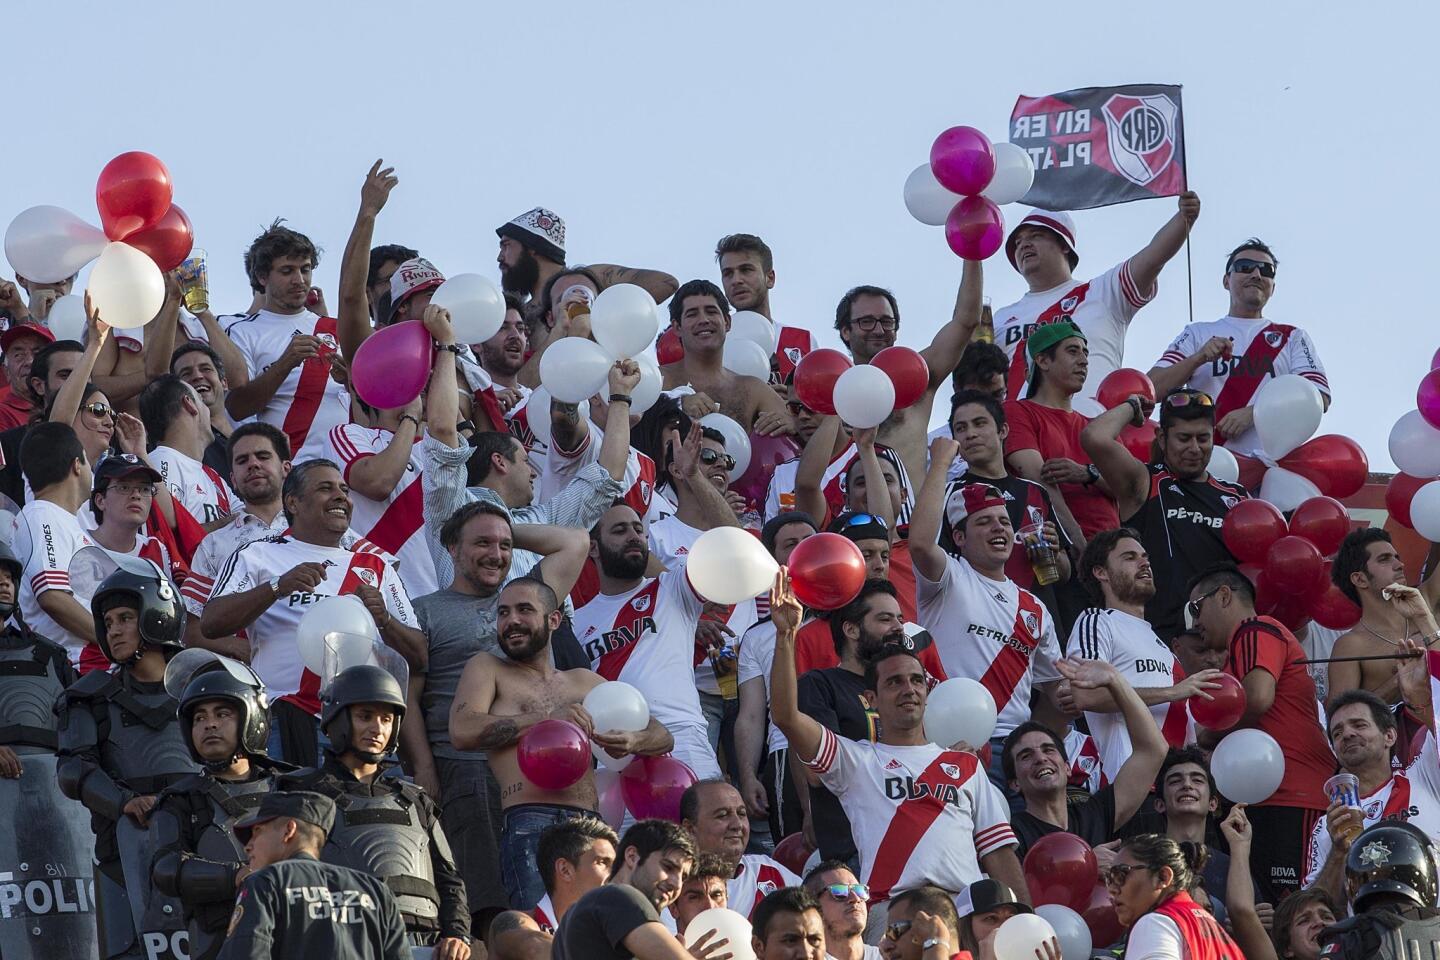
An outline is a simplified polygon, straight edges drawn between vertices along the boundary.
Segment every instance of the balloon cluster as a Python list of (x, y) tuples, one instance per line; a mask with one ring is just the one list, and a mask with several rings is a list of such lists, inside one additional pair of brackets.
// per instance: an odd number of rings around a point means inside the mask
[(134, 150), (115, 157), (102, 169), (96, 185), (96, 202), (103, 230), (61, 208), (47, 205), (28, 208), (16, 216), (7, 229), (4, 241), (5, 255), (18, 275), (43, 283), (59, 283), (76, 275), (88, 262), (97, 261), (86, 288), (93, 305), (108, 325), (118, 328), (138, 328), (156, 317), (166, 298), (163, 272), (175, 269), (187, 258), (193, 245), (193, 230), (188, 216), (172, 201), (173, 185), (169, 171), (157, 157)]
[(1274, 617), (1293, 631), (1311, 619), (1328, 628), (1344, 630), (1356, 625), (1361, 611), (1331, 582), (1330, 571), (1335, 553), (1352, 526), (1347, 509), (1332, 497), (1316, 496), (1298, 504), (1287, 523), (1279, 509), (1266, 500), (1247, 500), (1237, 503), (1226, 516), (1221, 533), (1226, 546), (1255, 586), (1257, 612)]
[(983, 260), (993, 255), (1004, 243), (1004, 219), (998, 206), (1020, 200), (1030, 189), (1034, 176), (1033, 160), (1022, 148), (1004, 141), (994, 142), (972, 126), (956, 126), (943, 131), (932, 144), (929, 162), (914, 169), (905, 182), (904, 199), (908, 211), (923, 224), (945, 227), (946, 240), (954, 253), (965, 260)]
[[(1108, 946), (1124, 935), (1111, 896), (1100, 878), (1094, 851), (1082, 838), (1065, 831), (1045, 835), (1029, 848), (1023, 862), (1023, 869), (1032, 902), (1062, 942), (1062, 952), (1066, 960), (1073, 955), (1065, 947), (1073, 943), (1077, 951), (1081, 948), (1086, 930), (1093, 945)], [(1042, 931), (1031, 931), (1032, 939)], [(997, 933), (997, 960), (1000, 955)], [(1076, 956), (1089, 957), (1087, 952)]]
[(1401, 472), (1393, 477), (1386, 490), (1385, 499), (1390, 515), (1431, 541), (1440, 540), (1440, 463), (1440, 350), (1432, 357), (1432, 370), (1421, 380), (1417, 390), (1417, 408), (1400, 417), (1390, 431), (1388, 444), (1391, 457)]
[(797, 398), (808, 408), (824, 415), (837, 415), (852, 428), (864, 429), (880, 426), (894, 411), (911, 406), (923, 397), (929, 385), (928, 365), (922, 356), (911, 348), (897, 345), (878, 352), (868, 364), (855, 365), (840, 351), (828, 348), (815, 350), (803, 357), (796, 367), (793, 380)]
[(1259, 496), (1287, 513), (1305, 501), (1320, 496), (1339, 498), (1351, 496), (1364, 486), (1368, 473), (1368, 459), (1357, 443), (1346, 437), (1335, 435), (1314, 436), (1324, 412), (1324, 402), (1317, 386), (1299, 375), (1287, 374), (1268, 379), (1256, 394), (1253, 405), (1254, 427), (1265, 455), (1273, 465), (1266, 470), (1260, 485)]

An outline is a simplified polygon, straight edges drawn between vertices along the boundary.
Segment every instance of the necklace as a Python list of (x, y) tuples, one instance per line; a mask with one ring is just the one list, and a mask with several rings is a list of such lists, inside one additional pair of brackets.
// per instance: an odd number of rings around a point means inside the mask
[[(1362, 619), (1360, 625), (1364, 630), (1372, 636), (1392, 646), (1400, 646), (1399, 641), (1390, 639), (1372, 628)], [(1405, 633), (1402, 639), (1406, 639), (1413, 635), (1413, 630), (1408, 618), (1405, 622)]]

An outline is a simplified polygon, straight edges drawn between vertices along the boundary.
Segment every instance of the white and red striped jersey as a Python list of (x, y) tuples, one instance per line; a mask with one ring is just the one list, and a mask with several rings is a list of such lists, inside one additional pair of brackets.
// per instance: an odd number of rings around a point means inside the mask
[(727, 883), (727, 898), (728, 908), (749, 919), (754, 910), (765, 897), (784, 887), (801, 885), (802, 879), (787, 868), (771, 858), (762, 854), (743, 854), (735, 874)]
[[(1066, 647), (1072, 656), (1109, 662), (1133, 688), (1169, 687), (1183, 679), (1184, 673), (1170, 648), (1155, 634), (1147, 621), (1116, 609), (1088, 608), (1078, 616)], [(1085, 712), (1085, 718), (1091, 734), (1099, 747), (1103, 769), (1117, 773), (1132, 751), (1132, 741), (1122, 713), (1117, 710), (1109, 713)], [(1150, 712), (1169, 745), (1178, 748), (1194, 740), (1194, 730), (1186, 699), (1150, 706)]]
[[(26, 503), (14, 519), (13, 553), (24, 563), (19, 593), (20, 612), (28, 626), (37, 633), (64, 646), (73, 665), (87, 672), (93, 669), (109, 669), (109, 662), (92, 636), (78, 636), (63, 629), (39, 604), (39, 597), (52, 589), (72, 593), (70, 582), (71, 563), (76, 551), (97, 545), (85, 532), (76, 516), (52, 501), (33, 499)], [(90, 597), (77, 597), (76, 601), (88, 609)]]
[(718, 762), (711, 748), (695, 682), (695, 631), (705, 603), (690, 584), (684, 567), (675, 568), (654, 579), (644, 579), (634, 590), (614, 595), (599, 593), (576, 609), (573, 621), (575, 635), (591, 661), (592, 669), (608, 680), (622, 680), (636, 687), (645, 696), (652, 716), (670, 730), (675, 740), (673, 755), (687, 764), (700, 779), (720, 776)]
[[(417, 435), (404, 472), (385, 500), (374, 500), (351, 488), (352, 528), (372, 543), (398, 558), (400, 576), (408, 594), (414, 598), (439, 590), (438, 575), (428, 546), (424, 524), (422, 472), (425, 464), (418, 445), (421, 437)], [(396, 436), (392, 431), (350, 423), (334, 427), (328, 437), (328, 445), (349, 484), (351, 470), (356, 463), (385, 451)]]
[[(796, 509), (795, 488), (799, 461), (797, 457), (776, 465), (768, 486), (764, 508), (764, 519), (768, 520), (779, 513)], [(852, 443), (830, 462), (822, 476), (822, 491), (832, 517), (844, 512), (846, 505), (846, 477), (851, 465), (859, 458), (858, 448)], [(899, 457), (884, 445), (876, 445), (877, 454), (897, 470), (897, 476), (904, 492), (904, 499), (897, 523), (907, 523), (914, 506), (914, 491), (906, 470)], [(816, 522), (824, 524), (824, 518), (815, 517)]]
[(506, 425), (510, 433), (517, 438), (526, 449), (530, 459), (537, 471), (543, 474), (545, 462), (548, 456), (548, 444), (537, 437), (531, 425), (531, 415), (530, 402), (534, 393), (528, 395), (506, 413)]
[[(603, 431), (587, 418), (582, 424), (587, 428), (587, 434), (574, 452), (563, 452), (552, 442), (542, 463), (535, 463), (539, 474), (535, 489), (535, 497), (538, 502), (544, 502), (552, 498), (573, 480), (587, 466), (598, 461), (599, 451), (604, 439)], [(623, 500), (643, 519), (659, 519), (652, 510), (655, 505), (656, 476), (656, 464), (651, 458), (631, 447), (628, 452), (625, 473), (621, 480)]]
[(929, 883), (956, 894), (982, 878), (980, 858), (1017, 842), (1009, 823), (1009, 807), (1003, 795), (992, 784), (975, 754), (944, 749), (936, 745), (899, 746), (850, 740), (822, 727), (820, 746), (816, 756), (806, 764), (839, 800), (850, 821), (860, 860), (862, 880), (870, 886), (872, 903), (888, 900), (895, 893)]
[(947, 555), (945, 570), (938, 582), (929, 581), (919, 568), (915, 569), (918, 622), (931, 633), (948, 677), (968, 677), (981, 683), (993, 695), (999, 715), (994, 737), (1001, 738), (1030, 718), (1031, 686), (1060, 680), (1054, 664), (1061, 656), (1052, 616), (1037, 597), (1008, 579), (997, 581), (981, 576), (966, 560)]
[(214, 469), (172, 447), (158, 445), (149, 455), (150, 462), (161, 474), (164, 482), (177, 506), (187, 511), (194, 520), (203, 525), (213, 522), (229, 514), (240, 501), (225, 481)]
[(1093, 794), (1108, 785), (1110, 781), (1102, 765), (1100, 751), (1093, 738), (1089, 735), (1072, 728), (1067, 732), (1064, 742), (1065, 751), (1070, 763), (1069, 786), (1083, 789)]
[(197, 617), (202, 616), (204, 605), (208, 600), (216, 578), (226, 561), (244, 544), (266, 537), (279, 535), (288, 531), (289, 525), (282, 511), (277, 513), (272, 523), (267, 523), (251, 512), (242, 504), (225, 525), (207, 534), (197, 547), (191, 561), (189, 576), (181, 587), (181, 596), (190, 615)]
[(326, 435), (334, 427), (350, 420), (350, 399), (348, 393), (331, 378), (327, 357), (338, 350), (335, 319), (319, 316), (307, 310), (295, 315), (284, 315), (262, 310), (230, 325), (225, 331), (245, 358), (249, 376), (252, 381), (281, 358), (295, 335), (316, 336), (323, 344), (322, 355), (305, 361), (292, 369), (257, 418), (282, 430), (289, 438), (293, 462), (325, 456)]
[(283, 575), (300, 563), (317, 562), (326, 566), (326, 577), (312, 592), (298, 591), (277, 598), (259, 617), (244, 628), (252, 650), (251, 664), (272, 698), (288, 700), (318, 716), (319, 678), (304, 667), (295, 639), (300, 620), (311, 607), (325, 597), (353, 594), (362, 583), (378, 589), (390, 614), (405, 625), (414, 627), (417, 621), (408, 596), (396, 572), (396, 558), (349, 531), (336, 548), (300, 541), (284, 534), (253, 541), (239, 548), (225, 564), (212, 587), (211, 598), (243, 593)]
[[(703, 532), (681, 521), (677, 515), (670, 515), (647, 525), (651, 552), (669, 569), (677, 569), (683, 566), (688, 558), (689, 551)], [(732, 606), (722, 620), (733, 633), (734, 637), (725, 637), (727, 651), (737, 657), (739, 640), (758, 620), (756, 601), (752, 599)], [(696, 648), (695, 680), (697, 689), (707, 694), (720, 695), (720, 690), (706, 650)], [(715, 610), (710, 616), (718, 618), (722, 610)]]
[(737, 665), (737, 681), (741, 686), (751, 680), (759, 680), (765, 693), (767, 725), (767, 754), (787, 749), (788, 743), (785, 736), (769, 717), (770, 681), (776, 643), (776, 627), (768, 615), (756, 623), (740, 637)]
[[(1185, 386), (1208, 393), (1216, 403), (1216, 421), (1233, 411), (1251, 405), (1258, 389), (1269, 380), (1285, 374), (1298, 375), (1313, 383), (1327, 397), (1330, 389), (1322, 362), (1308, 334), (1301, 328), (1264, 319), (1244, 319), (1227, 316), (1214, 321), (1187, 324), (1154, 365), (1161, 367), (1171, 366), (1199, 352), (1212, 337), (1228, 338), (1233, 345), (1230, 355), (1220, 357), (1196, 369)], [(1263, 451), (1254, 426), (1239, 436), (1225, 438), (1225, 446), (1237, 453), (1253, 456)]]
[(555, 918), (555, 909), (550, 894), (546, 893), (530, 913), (542, 932), (553, 934), (558, 926), (558, 922)]
[(1019, 301), (994, 311), (995, 342), (1005, 350), (1011, 362), (1007, 379), (1009, 400), (1023, 399), (1030, 366), (1026, 345), (1029, 334), (1036, 326), (1065, 321), (1074, 322), (1086, 336), (1089, 353), (1089, 366), (1084, 389), (1072, 398), (1074, 410), (1090, 418), (1102, 412), (1094, 397), (1099, 385), (1109, 374), (1123, 365), (1125, 334), (1135, 313), (1155, 296), (1158, 287), (1144, 292), (1137, 288), (1127, 261), (1088, 281), (1071, 281), (1046, 291), (1026, 293)]

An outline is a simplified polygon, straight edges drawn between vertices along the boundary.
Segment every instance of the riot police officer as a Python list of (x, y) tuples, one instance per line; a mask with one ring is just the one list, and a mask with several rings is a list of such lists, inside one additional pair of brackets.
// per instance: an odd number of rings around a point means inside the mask
[(384, 882), (370, 874), (316, 860), (335, 819), (335, 804), (326, 796), (309, 792), (274, 792), (264, 794), (256, 813), (235, 825), (235, 833), (245, 845), (251, 873), (242, 883), (218, 960), (412, 960), (397, 902)]
[(67, 689), (57, 705), (61, 726), (58, 777), (62, 792), (88, 807), (95, 836), (95, 895), (101, 960), (119, 957), (174, 956), (185, 939), (179, 902), (151, 892), (152, 850), (146, 828), (159, 792), (197, 771), (176, 717), (177, 702), (162, 684), (168, 659), (181, 651), (185, 612), (176, 587), (149, 561), (121, 557), (118, 568), (100, 583), (91, 603), (97, 641), (114, 669), (87, 673)]
[(1361, 833), (1352, 843), (1346, 861), (1346, 886), (1354, 916), (1328, 927), (1320, 933), (1321, 957), (1330, 960), (1403, 960), (1411, 956), (1433, 956), (1440, 948), (1440, 910), (1434, 909), (1439, 888), (1435, 848), (1425, 833), (1408, 823), (1384, 820)]
[(396, 745), (406, 706), (401, 685), (390, 672), (372, 664), (342, 670), (322, 693), (321, 727), (329, 739), (323, 766), (285, 777), (282, 789), (314, 791), (333, 798), (337, 807), (336, 821), (322, 854), (322, 860), (372, 873), (384, 880), (395, 895), (406, 923), (410, 944), (434, 946), (435, 960), (466, 960), (470, 954), (469, 914), (463, 880), (458, 873), (433, 800), (419, 786), (398, 776), (398, 771), (387, 757)]
[[(166, 680), (169, 689), (182, 686), (178, 712), (192, 758), (205, 767), (201, 773), (185, 778), (162, 792), (150, 822), (156, 852), (152, 875), (158, 890), (181, 899), (188, 928), (191, 960), (213, 960), (221, 948), (239, 882), (249, 873), (242, 845), (234, 833), (234, 824), (253, 813), (281, 773), (294, 769), (270, 758), (265, 754), (269, 728), (268, 703), (261, 680), (244, 664), (199, 649), (189, 650), (171, 662)], [(188, 671), (186, 660), (201, 662), (199, 667)]]

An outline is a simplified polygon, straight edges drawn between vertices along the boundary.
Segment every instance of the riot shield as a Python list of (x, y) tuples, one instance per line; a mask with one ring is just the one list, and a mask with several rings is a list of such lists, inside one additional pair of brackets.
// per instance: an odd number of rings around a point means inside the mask
[(134, 926), (144, 960), (189, 960), (188, 933), (179, 899), (162, 894), (155, 888), (151, 879), (155, 852), (150, 831), (138, 826), (128, 817), (122, 817), (116, 827), (116, 839)]

